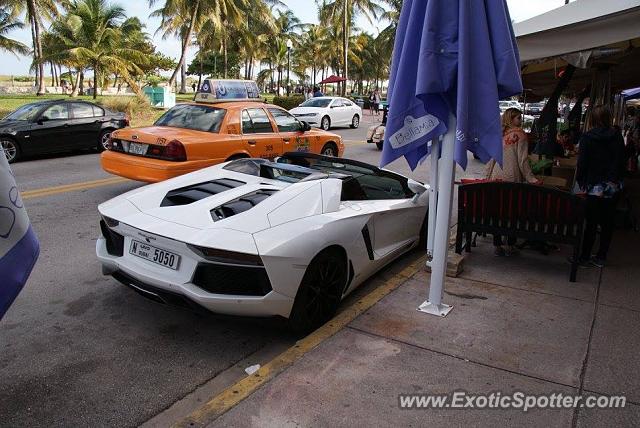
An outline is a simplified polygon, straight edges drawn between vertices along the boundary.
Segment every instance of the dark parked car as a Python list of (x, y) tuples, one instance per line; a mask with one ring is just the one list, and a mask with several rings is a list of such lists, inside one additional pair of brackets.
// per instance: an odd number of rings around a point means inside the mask
[(544, 103), (528, 103), (526, 106), (525, 110), (525, 114), (535, 116), (539, 116), (542, 112), (545, 105)]
[(12, 113), (0, 120), (0, 143), (9, 162), (13, 162), (26, 155), (69, 151), (77, 149), (96, 149), (101, 151), (105, 149), (108, 143), (111, 132), (129, 125), (129, 121), (125, 114), (112, 112), (92, 103), (76, 100), (47, 100), (28, 104), (22, 106)]

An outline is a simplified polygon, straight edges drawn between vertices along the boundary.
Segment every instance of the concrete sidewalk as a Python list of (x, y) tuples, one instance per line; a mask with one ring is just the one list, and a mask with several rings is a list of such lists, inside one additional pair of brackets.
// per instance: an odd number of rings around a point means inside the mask
[[(444, 301), (455, 308), (446, 318), (438, 318), (415, 311), (427, 295), (429, 276), (423, 266), (409, 277), (402, 278), (402, 284), (335, 334), (320, 343), (282, 372), (218, 418), (207, 422), (211, 426), (297, 427), (301, 426), (462, 426), (600, 427), (640, 425), (640, 338), (640, 266), (637, 262), (638, 233), (620, 230), (616, 235), (607, 267), (580, 269), (577, 283), (569, 283), (568, 249), (546, 256), (528, 250), (512, 258), (494, 258), (490, 239), (481, 239), (465, 261), (465, 269), (460, 278), (447, 278)], [(444, 394), (459, 390), (475, 394), (497, 392), (504, 395), (518, 391), (528, 394), (623, 395), (628, 399), (625, 409), (597, 409), (471, 410), (447, 409), (400, 410), (398, 394)]]

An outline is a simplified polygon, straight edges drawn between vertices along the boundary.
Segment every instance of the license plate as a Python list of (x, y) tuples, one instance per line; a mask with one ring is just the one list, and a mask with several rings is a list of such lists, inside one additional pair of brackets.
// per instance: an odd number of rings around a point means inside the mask
[(146, 144), (135, 143), (131, 142), (130, 144), (129, 142), (129, 153), (140, 155), (145, 155), (149, 146)]
[(180, 262), (180, 256), (174, 253), (168, 251), (136, 240), (131, 240), (130, 254), (134, 255), (170, 269), (177, 270)]

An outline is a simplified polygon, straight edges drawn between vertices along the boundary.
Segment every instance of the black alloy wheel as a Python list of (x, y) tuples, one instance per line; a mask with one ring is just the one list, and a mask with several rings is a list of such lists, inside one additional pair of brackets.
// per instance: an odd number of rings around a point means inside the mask
[(290, 329), (299, 334), (305, 334), (314, 330), (333, 317), (342, 298), (348, 275), (347, 263), (340, 251), (330, 249), (322, 252), (314, 258), (308, 267), (297, 293), (289, 320)]

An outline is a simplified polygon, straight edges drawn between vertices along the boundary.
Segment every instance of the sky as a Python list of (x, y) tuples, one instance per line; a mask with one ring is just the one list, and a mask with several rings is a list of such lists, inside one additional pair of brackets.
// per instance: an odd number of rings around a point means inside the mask
[[(155, 33), (159, 25), (159, 20), (149, 18), (150, 9), (147, 0), (111, 0), (111, 2), (123, 6), (128, 16), (137, 16), (146, 24), (148, 33), (153, 36), (153, 40), (159, 51), (171, 57), (178, 58), (180, 51), (180, 42), (174, 38), (162, 39), (161, 35)], [(507, 0), (512, 19), (518, 22), (561, 6), (564, 4), (564, 0)], [(315, 0), (282, 0), (297, 15), (303, 23), (317, 23), (317, 11)], [(8, 53), (2, 53), (2, 61), (4, 65), (0, 73), (11, 75), (28, 75), (31, 59), (23, 56), (17, 57)], [(22, 29), (9, 34), (9, 36), (31, 46), (31, 35), (29, 29)], [(363, 18), (358, 21), (358, 26), (369, 33), (377, 33), (379, 29), (384, 28), (384, 23), (374, 24), (373, 28), (367, 20)], [(191, 62), (196, 50), (192, 49), (186, 61)], [(155, 3), (160, 4), (161, 0)]]

